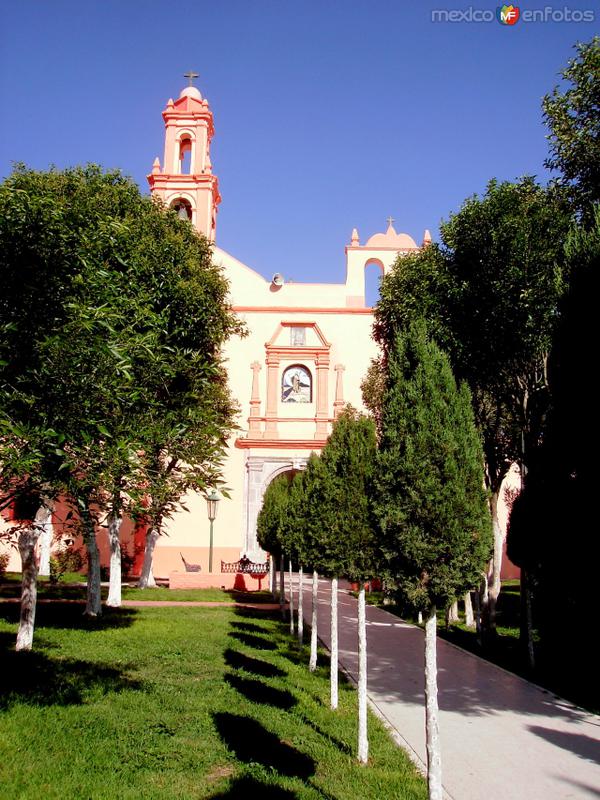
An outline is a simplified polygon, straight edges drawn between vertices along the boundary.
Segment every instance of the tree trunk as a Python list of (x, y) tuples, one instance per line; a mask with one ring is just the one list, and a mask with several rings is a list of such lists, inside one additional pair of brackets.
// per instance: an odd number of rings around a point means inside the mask
[(122, 521), (122, 516), (118, 510), (113, 510), (108, 517), (108, 530), (110, 549), (110, 559), (109, 592), (107, 602), (107, 606), (114, 607), (121, 607), (121, 586), (122, 582), (121, 567), (121, 555), (120, 532)]
[(311, 625), (310, 655), (309, 662), (309, 670), (312, 672), (316, 670), (317, 662), (317, 649), (318, 627), (318, 619), (317, 615), (318, 611), (318, 573), (313, 570), (312, 583), (312, 602)]
[(271, 553), (269, 556), (269, 590), (272, 594), (275, 599), (277, 596), (276, 577), (276, 573), (274, 557)]
[(475, 605), (475, 619), (476, 635), (477, 641), (480, 647), (483, 645), (482, 638), (481, 615), (481, 594), (480, 590), (476, 590), (473, 594)]
[(303, 588), (304, 583), (303, 574), (303, 568), (300, 564), (298, 578), (299, 583), (298, 590), (298, 621), (297, 630), (298, 642), (301, 647), (303, 644)]
[(433, 605), (426, 622), (425, 631), (425, 681), (426, 715), (427, 772), (429, 800), (442, 800), (441, 750), (440, 745), (438, 716), (436, 638), (437, 628), (436, 609)]
[(366, 626), (366, 603), (364, 582), (361, 582), (361, 587), (358, 596), (358, 645), (359, 667), (358, 690), (358, 762), (367, 764), (369, 748), (367, 726), (367, 649)]
[(504, 538), (498, 517), (498, 505), (499, 497), (498, 492), (493, 492), (490, 498), (490, 509), (493, 527), (493, 555), (488, 568), (488, 579), (487, 600), (484, 606), (484, 615), (482, 621), (485, 634), (496, 635), (496, 612), (497, 602), (501, 589), (501, 574), (503, 554)]
[(35, 548), (44, 524), (51, 512), (45, 505), (38, 509), (34, 523), (30, 528), (22, 530), (19, 535), (18, 545), (22, 563), (22, 576), (20, 618), (16, 641), (16, 651), (28, 651), (32, 648), (35, 620), (37, 593), (37, 566), (35, 556)]
[(50, 574), (50, 565), (51, 547), (53, 539), (52, 508), (49, 504), (47, 511), (46, 519), (41, 525), (41, 530), (39, 538), (39, 560), (38, 575), (47, 576)]
[(101, 603), (101, 589), (100, 556), (96, 538), (96, 533), (94, 519), (87, 504), (81, 510), (81, 517), (84, 530), (84, 537), (88, 558), (87, 593), (85, 615), (92, 617), (100, 616), (102, 612)]
[(154, 550), (159, 537), (159, 533), (156, 527), (154, 526), (147, 531), (145, 545), (143, 565), (140, 577), (137, 586), (142, 589), (156, 587), (156, 583), (154, 579), (152, 567)]
[(333, 710), (338, 709), (338, 579), (335, 577), (331, 579), (331, 632), (330, 630), (331, 646), (330, 675), (330, 705)]
[(280, 582), (279, 599), (280, 609), (282, 620), (285, 620), (285, 565), (283, 552), (280, 557)]
[(479, 618), (479, 633), (482, 644), (486, 644), (487, 636), (489, 629), (489, 581), (487, 571), (482, 576), (482, 581), (479, 592), (479, 600), (478, 604)]
[(473, 628), (475, 627), (475, 622), (473, 610), (473, 606), (471, 596), (471, 592), (467, 592), (464, 597), (465, 615), (465, 623), (466, 627)]
[(450, 624), (454, 623), (459, 622), (458, 602), (456, 599), (446, 610), (446, 627), (448, 628)]
[(529, 669), (533, 671), (536, 665), (534, 644), (533, 639), (533, 621), (531, 581), (528, 570), (521, 568), (520, 592), (521, 606), (521, 620), (520, 633), (521, 643), (525, 651)]
[(288, 564), (289, 564), (289, 613), (290, 617), (289, 621), (290, 633), (293, 636), (295, 633), (294, 604), (293, 570), (292, 565), (292, 561), (290, 557)]

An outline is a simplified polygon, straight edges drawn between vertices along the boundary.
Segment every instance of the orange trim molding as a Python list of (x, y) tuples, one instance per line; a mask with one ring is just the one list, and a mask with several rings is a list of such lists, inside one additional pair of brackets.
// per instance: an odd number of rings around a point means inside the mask
[(373, 307), (336, 307), (322, 308), (308, 307), (260, 306), (232, 306), (232, 310), (237, 313), (275, 313), (279, 314), (284, 313), (323, 314), (354, 314), (373, 315)]
[(326, 444), (327, 439), (304, 439), (300, 440), (282, 439), (254, 439), (238, 438), (235, 443), (235, 447), (239, 449), (244, 449), (259, 448), (264, 449), (268, 448), (273, 449), (296, 449), (321, 450)]

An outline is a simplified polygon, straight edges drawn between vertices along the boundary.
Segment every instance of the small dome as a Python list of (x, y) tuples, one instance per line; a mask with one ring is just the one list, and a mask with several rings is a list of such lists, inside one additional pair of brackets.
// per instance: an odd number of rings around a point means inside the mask
[(186, 97), (190, 97), (199, 101), (203, 100), (201, 94), (197, 87), (193, 86), (187, 86), (180, 92), (180, 98)]
[(385, 233), (378, 233), (370, 237), (366, 243), (365, 247), (378, 248), (411, 249), (417, 249), (417, 245), (412, 237), (405, 233), (397, 233), (390, 223)]

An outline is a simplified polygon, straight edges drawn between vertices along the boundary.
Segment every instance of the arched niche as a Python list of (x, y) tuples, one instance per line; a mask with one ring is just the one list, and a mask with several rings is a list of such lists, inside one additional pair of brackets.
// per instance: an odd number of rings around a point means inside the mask
[(192, 207), (190, 201), (182, 197), (177, 197), (170, 202), (170, 208), (175, 211), (180, 219), (192, 221)]
[(311, 403), (313, 394), (313, 381), (312, 374), (308, 367), (303, 364), (292, 364), (283, 371), (281, 381), (281, 401), (285, 403)]

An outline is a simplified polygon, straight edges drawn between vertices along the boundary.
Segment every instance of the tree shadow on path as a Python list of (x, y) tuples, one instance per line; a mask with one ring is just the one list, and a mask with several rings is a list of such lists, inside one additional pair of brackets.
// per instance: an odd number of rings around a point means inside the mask
[(251, 622), (240, 622), (235, 620), (230, 623), (233, 628), (240, 631), (248, 633), (252, 633), (265, 634), (269, 631), (264, 627)]
[(248, 647), (260, 650), (277, 650), (277, 644), (271, 640), (252, 634), (236, 631), (228, 632), (228, 635)]
[(307, 780), (315, 773), (316, 765), (313, 759), (290, 745), (284, 743), (256, 720), (238, 715), (220, 712), (214, 714), (213, 717), (217, 730), (225, 744), (233, 751), (239, 760), (248, 763), (258, 763), (283, 775)]
[(583, 759), (593, 763), (600, 764), (600, 749), (598, 740), (580, 733), (575, 733), (562, 731), (558, 731), (535, 725), (530, 725), (528, 730), (547, 741), (555, 745), (571, 752)]
[(210, 796), (210, 800), (242, 800), (243, 797), (247, 800), (253, 797), (259, 797), (263, 800), (297, 800), (298, 795), (294, 792), (275, 786), (265, 784), (249, 776), (245, 776), (232, 781), (230, 785), (226, 790)]
[(229, 648), (224, 653), (225, 663), (233, 669), (242, 669), (247, 672), (267, 678), (278, 677), (284, 677), (287, 673), (278, 667), (265, 661), (244, 654)]
[(110, 666), (77, 659), (61, 658), (53, 658), (39, 651), (17, 652), (13, 649), (14, 639), (13, 634), (1, 633), (0, 638), (0, 660), (3, 680), (0, 686), (0, 709), (4, 710), (15, 704), (24, 704), (41, 706), (58, 705), (78, 705), (84, 703), (86, 694), (99, 689), (104, 693), (142, 689), (142, 684), (128, 677), (125, 671)]
[(239, 692), (250, 701), (267, 705), (284, 710), (288, 710), (297, 704), (297, 700), (291, 692), (286, 690), (281, 690), (267, 685), (259, 680), (245, 678), (241, 676), (233, 674), (226, 674), (224, 679), (231, 686)]
[[(138, 613), (137, 609), (129, 608), (112, 608), (104, 607), (101, 615), (97, 617), (89, 617), (84, 615), (85, 601), (77, 602), (69, 602), (53, 601), (48, 603), (38, 602), (36, 609), (36, 628), (99, 630), (130, 627), (133, 623)], [(20, 615), (20, 605), (16, 603), (0, 603), (0, 618), (9, 623), (18, 624)]]

